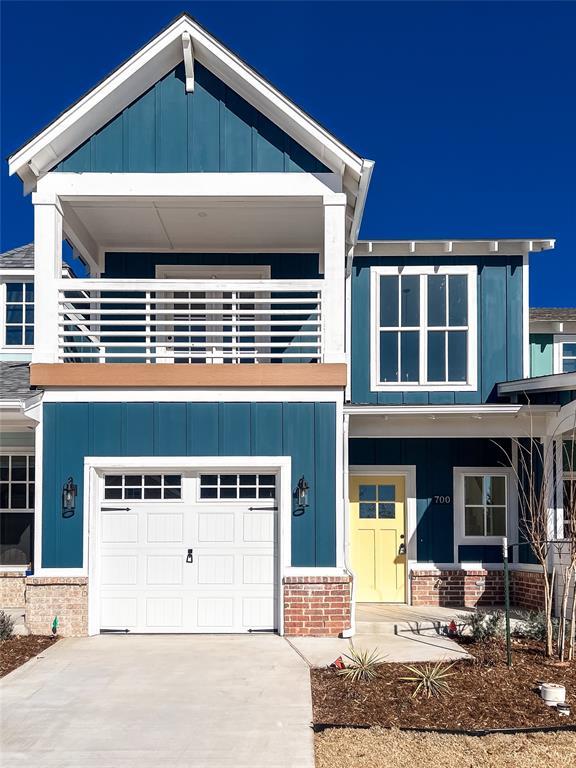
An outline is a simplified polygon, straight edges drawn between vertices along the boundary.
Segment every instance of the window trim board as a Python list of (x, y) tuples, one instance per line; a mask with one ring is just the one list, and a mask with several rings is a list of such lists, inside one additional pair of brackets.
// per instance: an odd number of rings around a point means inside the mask
[(464, 517), (465, 513), (464, 494), (464, 476), (478, 476), (493, 475), (506, 477), (507, 508), (506, 509), (506, 535), (510, 544), (517, 543), (518, 533), (518, 491), (516, 485), (516, 480), (513, 467), (453, 467), (453, 518), (454, 540), (454, 563), (459, 562), (458, 552), (460, 546), (496, 546), (502, 543), (502, 536), (466, 536), (464, 532)]
[(556, 374), (563, 373), (563, 344), (568, 343), (572, 344), (576, 343), (576, 334), (555, 334), (553, 337), (553, 372)]
[[(5, 354), (23, 352), (30, 352), (34, 347), (34, 342), (31, 344), (7, 344), (7, 284), (16, 282), (19, 283), (31, 283), (34, 285), (34, 275), (28, 272), (24, 275), (16, 272), (12, 273), (3, 271), (0, 276), (0, 352)], [(34, 319), (32, 323), (33, 333), (35, 328), (35, 315), (36, 297), (35, 295), (32, 304), (34, 308)], [(31, 324), (25, 322), (25, 317), (22, 327)]]
[[(478, 272), (476, 265), (462, 266), (374, 266), (370, 268), (370, 378), (371, 392), (443, 392), (476, 391), (478, 387), (478, 329), (477, 288)], [(466, 383), (461, 382), (447, 383), (419, 383), (407, 382), (385, 383), (380, 381), (379, 339), (380, 333), (380, 303), (379, 278), (384, 275), (466, 275), (468, 279), (468, 330), (467, 379)], [(419, 344), (419, 366), (422, 377), (423, 371), (427, 376), (427, 345)], [(421, 292), (420, 299), (421, 324), (418, 333), (422, 336), (422, 317), (427, 318), (427, 291)]]

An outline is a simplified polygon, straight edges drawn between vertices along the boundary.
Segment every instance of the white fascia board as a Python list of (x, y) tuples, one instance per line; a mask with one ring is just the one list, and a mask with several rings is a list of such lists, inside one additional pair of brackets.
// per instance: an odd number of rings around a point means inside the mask
[(59, 201), (71, 201), (80, 198), (84, 201), (97, 200), (103, 198), (110, 200), (133, 197), (152, 198), (214, 198), (218, 200), (235, 199), (251, 201), (255, 199), (269, 200), (273, 198), (300, 198), (306, 200), (318, 199), (319, 203), (345, 204), (345, 194), (331, 188), (325, 182), (326, 174), (317, 175), (306, 173), (144, 173), (49, 173), (39, 181), (32, 199), (34, 204), (55, 204)]
[(327, 388), (310, 389), (294, 387), (289, 389), (273, 388), (251, 389), (229, 389), (225, 388), (201, 389), (191, 389), (187, 388), (169, 389), (140, 388), (136, 389), (104, 388), (92, 389), (88, 388), (47, 389), (43, 393), (43, 402), (108, 402), (194, 402), (198, 403), (229, 402), (329, 402), (340, 404), (343, 400), (343, 389)]
[(497, 415), (514, 415), (524, 412), (558, 412), (559, 406), (553, 405), (538, 405), (528, 406), (521, 404), (480, 404), (476, 405), (405, 405), (401, 406), (389, 405), (344, 405), (344, 413), (351, 415), (409, 416), (454, 416), (469, 415), (474, 416)]
[(498, 391), (499, 395), (533, 391), (565, 391), (576, 390), (576, 373), (559, 373), (508, 382), (498, 383)]
[(410, 416), (362, 415), (350, 416), (349, 427), (349, 435), (350, 439), (363, 438), (387, 439), (392, 438), (455, 438), (459, 439), (470, 438), (518, 438), (539, 437), (550, 433), (548, 412), (529, 416), (528, 414), (486, 415), (481, 417), (468, 415), (452, 416)]
[(0, 278), (4, 279), (14, 277), (34, 277), (34, 268), (0, 268)]
[(30, 180), (30, 167), (37, 176), (47, 171), (177, 65), (183, 59), (182, 34), (189, 33), (192, 42), (195, 59), (204, 65), (256, 108), (269, 117), (278, 125), (335, 171), (345, 165), (359, 178), (362, 170), (362, 159), (334, 137), (189, 17), (183, 15), (151, 41), (23, 147), (9, 158), (9, 174), (18, 173), (25, 182)]
[(388, 256), (392, 257), (405, 256), (441, 256), (446, 254), (449, 248), (450, 256), (482, 256), (523, 255), (528, 252), (535, 252), (553, 249), (555, 245), (555, 239), (540, 239), (536, 240), (518, 239), (488, 240), (464, 239), (466, 240), (397, 240), (359, 241), (354, 248), (354, 257), (369, 256)]
[(352, 246), (357, 244), (369, 186), (374, 166), (374, 161), (364, 159), (362, 162), (362, 167), (358, 189), (358, 193), (354, 207), (354, 213), (349, 235), (349, 240)]

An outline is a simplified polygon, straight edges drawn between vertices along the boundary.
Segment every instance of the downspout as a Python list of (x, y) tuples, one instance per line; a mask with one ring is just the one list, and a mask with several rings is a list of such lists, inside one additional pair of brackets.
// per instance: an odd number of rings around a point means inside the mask
[[(342, 485), (343, 489), (344, 531), (344, 570), (351, 580), (350, 626), (342, 631), (341, 637), (349, 638), (355, 635), (356, 631), (355, 610), (356, 594), (355, 577), (350, 565), (350, 525), (349, 502), (349, 477), (348, 473), (349, 451), (349, 414), (343, 414), (343, 471)], [(347, 280), (351, 274), (355, 246), (357, 242), (370, 181), (374, 165), (374, 161), (363, 159), (360, 175), (359, 186), (350, 233), (350, 246), (346, 254), (345, 271), (345, 279)], [(350, 306), (348, 293), (345, 310), (346, 314), (345, 321), (347, 328), (347, 340), (348, 378), (350, 375), (351, 356), (349, 326), (349, 316)]]
[(349, 452), (348, 448), (349, 442), (349, 415), (344, 413), (343, 420), (343, 467), (344, 523), (344, 570), (351, 579), (351, 595), (350, 618), (350, 626), (342, 631), (341, 636), (344, 638), (349, 638), (355, 635), (356, 631), (355, 613), (356, 591), (354, 574), (350, 566), (350, 531), (349, 498), (349, 483), (348, 468)]

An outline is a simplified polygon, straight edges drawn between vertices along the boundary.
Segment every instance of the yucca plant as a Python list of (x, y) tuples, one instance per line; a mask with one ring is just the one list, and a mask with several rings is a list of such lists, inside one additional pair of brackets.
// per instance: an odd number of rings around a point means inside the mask
[(374, 679), (378, 673), (378, 666), (385, 662), (385, 658), (378, 654), (378, 649), (368, 650), (357, 650), (351, 647), (350, 654), (343, 654), (344, 659), (348, 660), (343, 669), (338, 670), (338, 674), (352, 682), (368, 682)]
[(446, 665), (441, 662), (434, 664), (426, 664), (421, 667), (407, 666), (405, 668), (414, 674), (411, 676), (400, 678), (401, 680), (416, 683), (415, 689), (412, 696), (415, 697), (420, 693), (429, 698), (433, 696), (438, 697), (451, 692), (446, 678), (452, 676), (455, 672), (448, 672), (454, 665), (454, 663)]

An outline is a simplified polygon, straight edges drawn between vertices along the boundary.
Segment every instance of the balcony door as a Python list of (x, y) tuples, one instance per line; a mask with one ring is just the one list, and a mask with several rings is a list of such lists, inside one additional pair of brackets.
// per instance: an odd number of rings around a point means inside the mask
[[(159, 265), (156, 269), (156, 279), (208, 282), (214, 280), (214, 290), (194, 290), (188, 285), (183, 285), (181, 290), (162, 291), (161, 295), (164, 300), (162, 306), (169, 309), (168, 322), (162, 326), (162, 333), (157, 335), (157, 362), (194, 364), (253, 363), (267, 350), (261, 346), (267, 339), (266, 333), (267, 327), (261, 323), (268, 316), (253, 312), (256, 306), (249, 301), (254, 298), (254, 291), (241, 291), (241, 284), (226, 290), (219, 284), (232, 282), (240, 280), (265, 280), (270, 278), (270, 266), (238, 265), (234, 266), (216, 265)], [(262, 309), (267, 306), (259, 304), (257, 308)]]

